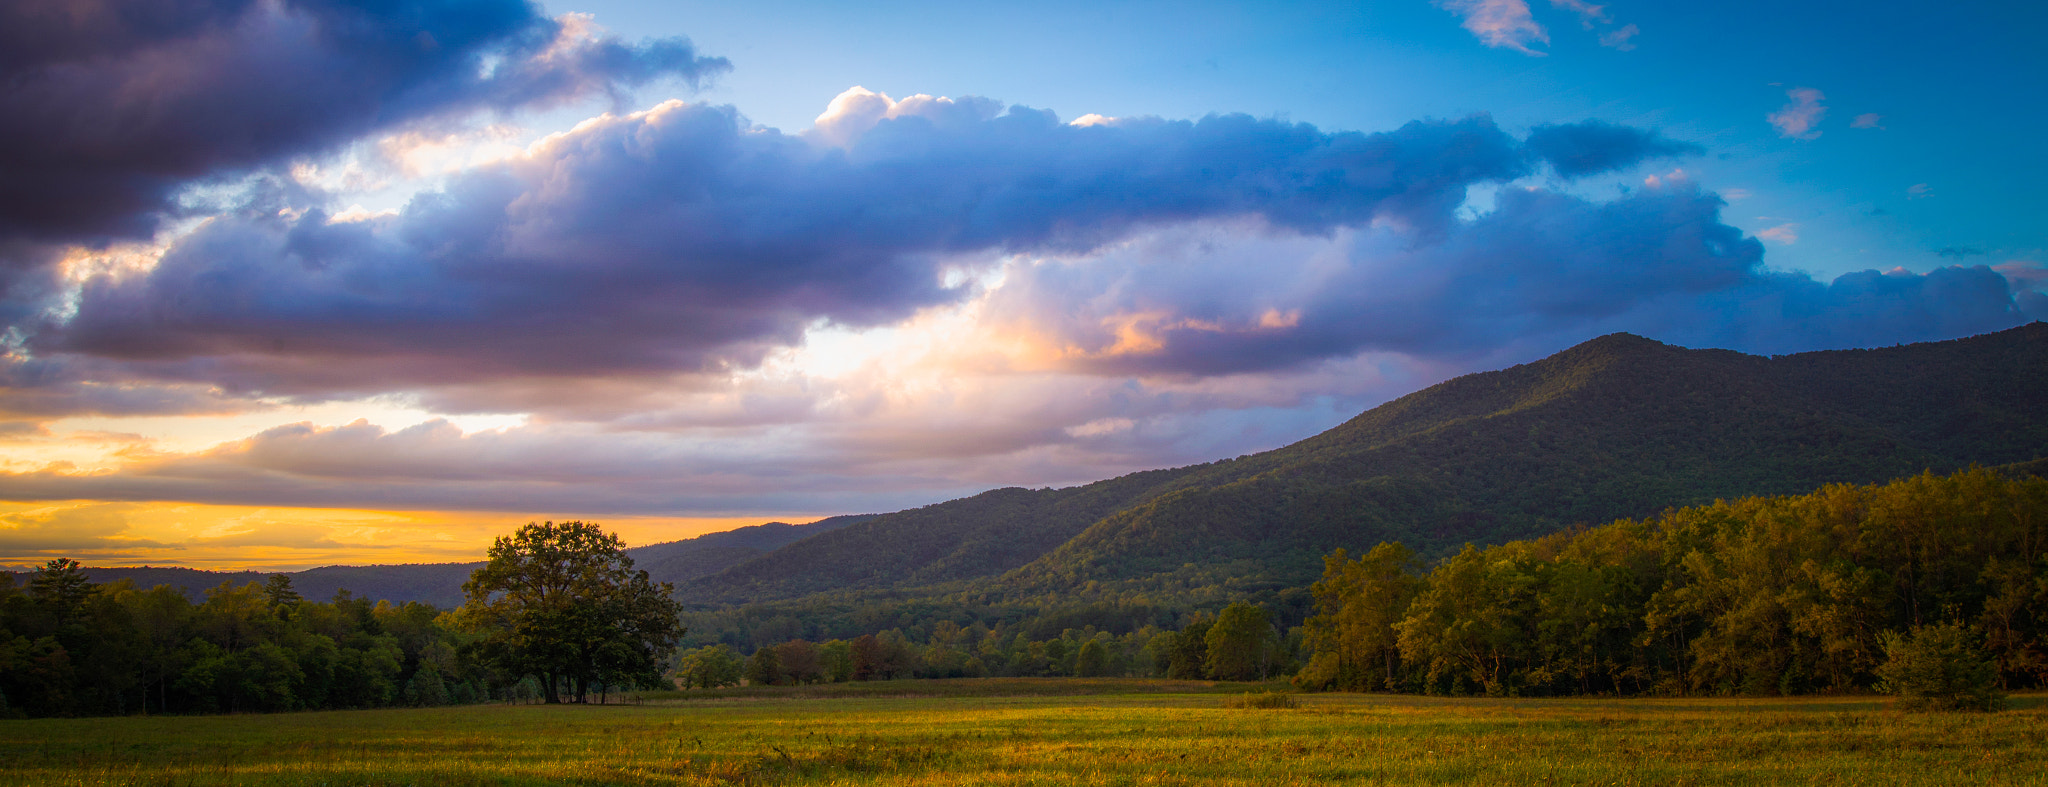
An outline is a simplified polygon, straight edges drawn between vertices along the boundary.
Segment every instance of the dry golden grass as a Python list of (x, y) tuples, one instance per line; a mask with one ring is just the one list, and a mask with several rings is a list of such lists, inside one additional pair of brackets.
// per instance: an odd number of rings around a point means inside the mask
[(2020, 696), (2000, 714), (1901, 714), (1872, 698), (1649, 700), (1494, 700), (1365, 695), (1302, 695), (1294, 709), (1232, 709), (1215, 693), (1124, 693), (1089, 696), (973, 696), (960, 689), (954, 697), (730, 698), (584, 707), (504, 706), (211, 717), (0, 721), (0, 784), (322, 785), (555, 784), (701, 785), (760, 784), (958, 785), (1595, 784), (2048, 784), (2048, 696)]

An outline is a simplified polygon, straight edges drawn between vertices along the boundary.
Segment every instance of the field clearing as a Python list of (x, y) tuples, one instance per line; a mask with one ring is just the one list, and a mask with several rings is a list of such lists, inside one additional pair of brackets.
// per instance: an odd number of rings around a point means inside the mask
[(1072, 681), (870, 683), (829, 697), (784, 690), (605, 706), (501, 706), (226, 716), (0, 721), (0, 784), (66, 785), (807, 784), (903, 785), (1626, 784), (2048, 784), (2048, 695), (2020, 696), (2001, 714), (1900, 714), (1876, 698), (1515, 700), (1367, 695), (1302, 695), (1296, 709), (1224, 708), (1233, 687), (1158, 681), (1102, 681), (1092, 687), (1103, 694), (1071, 695)]

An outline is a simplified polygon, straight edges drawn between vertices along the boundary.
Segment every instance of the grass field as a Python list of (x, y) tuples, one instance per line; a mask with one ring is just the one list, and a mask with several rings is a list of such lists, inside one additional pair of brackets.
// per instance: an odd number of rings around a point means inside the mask
[(2006, 713), (1905, 715), (1872, 698), (1632, 700), (1496, 700), (1367, 695), (1304, 695), (1292, 709), (1226, 708), (1237, 687), (1145, 681), (1014, 681), (875, 683), (843, 688), (724, 693), (721, 697), (600, 706), (506, 706), (205, 717), (69, 719), (0, 722), (0, 784), (322, 785), (451, 784), (1099, 784), (1103, 785), (1288, 784), (2048, 784), (2048, 696), (2021, 696)]

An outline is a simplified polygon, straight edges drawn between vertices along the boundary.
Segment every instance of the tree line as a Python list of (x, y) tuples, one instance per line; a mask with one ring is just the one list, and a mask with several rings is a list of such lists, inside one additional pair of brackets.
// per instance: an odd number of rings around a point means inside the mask
[(1068, 629), (1045, 639), (1032, 639), (1027, 631), (974, 623), (965, 627), (941, 620), (927, 639), (914, 640), (898, 628), (820, 643), (799, 639), (755, 648), (749, 656), (724, 643), (694, 647), (678, 653), (674, 675), (679, 687), (710, 688), (738, 685), (780, 685), (879, 680), (985, 677), (1154, 677), (1201, 680), (1259, 680), (1293, 673), (1298, 667), (1299, 637), (1277, 629), (1265, 608), (1241, 601), (1212, 616), (1198, 616), (1181, 630), (1169, 630), (1150, 625), (1120, 634), (1090, 626)]
[(489, 562), (464, 586), (469, 600), (454, 612), (419, 603), (372, 602), (343, 590), (325, 603), (301, 598), (286, 575), (273, 575), (264, 583), (222, 584), (197, 603), (167, 585), (142, 591), (131, 582), (92, 583), (74, 560), (51, 560), (18, 588), (11, 574), (0, 574), (0, 717), (245, 712), (458, 704), (492, 700), (560, 702), (604, 695), (616, 689), (663, 685), (668, 658), (682, 632), (672, 588), (634, 570), (618, 538), (590, 523), (532, 523), (493, 543)]
[(1323, 578), (1311, 587), (1319, 609), (1302, 627), (1311, 658), (1293, 680), (1304, 688), (1510, 695), (1581, 694), (1788, 694), (1892, 689), (1921, 644), (1985, 663), (1982, 675), (2002, 688), (2038, 687), (2048, 680), (2048, 482), (1973, 469), (1942, 477), (1926, 474), (1881, 485), (1833, 485), (1803, 496), (1746, 498), (1484, 548), (1471, 546), (1427, 569), (1406, 546), (1385, 542), (1356, 559), (1342, 549), (1326, 557)]
[(815, 638), (788, 635), (812, 624), (784, 609), (757, 620), (738, 610), (718, 627), (734, 637), (676, 647), (685, 633), (672, 589), (634, 570), (618, 538), (583, 522), (531, 524), (496, 542), (458, 610), (370, 601), (343, 592), (327, 602), (300, 599), (287, 578), (216, 588), (196, 602), (170, 588), (91, 583), (75, 561), (53, 560), (21, 587), (0, 575), (0, 716), (270, 711), (514, 700), (574, 701), (622, 688), (672, 685), (699, 688), (921, 678), (1111, 676), (1250, 681), (1288, 675), (1300, 688), (1492, 695), (1735, 694), (1890, 691), (1916, 681), (1964, 681), (1987, 691), (2048, 685), (2048, 480), (1975, 469), (1868, 486), (1834, 485), (1803, 496), (1748, 498), (1458, 552), (1430, 566), (1401, 543), (1383, 543), (1358, 558), (1341, 549), (1327, 556), (1302, 611), (1291, 592), (1235, 601), (1216, 612), (1176, 612), (1140, 598), (976, 619), (997, 607), (965, 601), (946, 607), (853, 605), (834, 615), (871, 633)]
[(464, 636), (449, 624), (445, 613), (426, 604), (375, 602), (343, 592), (325, 603), (301, 599), (286, 576), (273, 575), (266, 584), (221, 585), (196, 603), (167, 585), (143, 590), (126, 581), (92, 584), (74, 560), (52, 560), (19, 588), (10, 575), (0, 575), (0, 715), (113, 715), (143, 713), (205, 713), (472, 703), (490, 695), (491, 674), (460, 651)]

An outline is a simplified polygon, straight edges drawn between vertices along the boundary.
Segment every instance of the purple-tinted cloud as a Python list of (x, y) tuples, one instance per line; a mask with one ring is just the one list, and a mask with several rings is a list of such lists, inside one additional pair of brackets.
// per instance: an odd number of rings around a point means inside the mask
[(1575, 178), (1623, 169), (1648, 160), (1702, 154), (1705, 149), (1697, 145), (1670, 139), (1653, 130), (1646, 130), (1611, 124), (1596, 119), (1575, 124), (1534, 126), (1527, 139), (1527, 146), (1534, 155), (1550, 164), (1560, 176)]
[[(1493, 213), (1458, 218), (1468, 186), (1519, 179), (1538, 160), (1573, 178), (1699, 150), (1655, 133), (1596, 121), (1538, 127), (1520, 144), (1484, 118), (1414, 123), (1380, 134), (1340, 133), (1232, 114), (1183, 123), (1141, 118), (1064, 125), (1048, 113), (981, 100), (888, 99), (852, 90), (814, 136), (793, 136), (747, 125), (731, 108), (670, 103), (644, 113), (596, 120), (514, 159), (456, 177), (445, 190), (420, 195), (399, 215), (338, 222), (287, 190), (185, 236), (148, 273), (88, 280), (70, 316), (22, 327), (35, 368), (16, 363), (6, 409), (27, 418), (71, 403), (100, 412), (238, 402), (263, 395), (324, 399), (425, 391), (458, 410), (541, 412), (608, 419), (621, 410), (570, 403), (597, 380), (667, 386), (695, 374), (705, 386), (801, 340), (820, 320), (852, 328), (896, 323), (922, 308), (978, 296), (975, 288), (941, 286), (947, 269), (987, 267), (1006, 253), (1072, 259), (1081, 264), (1020, 267), (993, 297), (991, 315), (1072, 350), (1056, 366), (1092, 375), (1223, 375), (1291, 367), (1368, 352), (1471, 358), (1532, 334), (1567, 333), (1632, 315), (1642, 304), (1732, 292), (1767, 300), (1760, 245), (1719, 220), (1720, 199), (1681, 180), (1602, 203), (1541, 189), (1504, 188)], [(1978, 323), (1982, 305), (1933, 290), (1918, 296), (1926, 309), (1962, 308)], [(1923, 320), (1904, 334), (1948, 339)], [(1827, 323), (1826, 299), (1802, 323)]]
[[(0, 241), (88, 242), (148, 236), (180, 187), (198, 179), (238, 172), (329, 149), (377, 131), (485, 110), (541, 107), (673, 75), (694, 82), (726, 68), (723, 59), (698, 57), (687, 42), (676, 38), (634, 46), (597, 34), (579, 16), (550, 20), (526, 0), (395, 0), (370, 4), (332, 0), (178, 0), (138, 3), (87, 0), (63, 3), (29, 2), (0, 5), (0, 184)], [(0, 260), (18, 268), (34, 262), (0, 253)]]
[(1503, 190), (1496, 210), (1466, 222), (1439, 242), (1419, 244), (1397, 233), (1357, 232), (1330, 239), (1258, 239), (1239, 233), (1161, 235), (1082, 265), (1045, 265), (1014, 274), (989, 308), (1017, 331), (1045, 335), (1047, 344), (1072, 348), (1067, 364), (1101, 375), (1205, 376), (1289, 369), (1370, 351), (1444, 359), (1496, 358), (1502, 348), (1528, 345), (1553, 350), (1599, 332), (1631, 331), (1682, 344), (1774, 353), (1948, 339), (2012, 327), (2030, 320), (2028, 310), (2039, 297), (2022, 270), (1950, 267), (1923, 273), (1861, 271), (1828, 282), (1764, 269), (1762, 244), (1720, 220), (1721, 200), (1682, 181), (1602, 203), (1542, 190)]
[(1827, 111), (1824, 92), (1816, 89), (1802, 87), (1788, 90), (1787, 95), (1790, 100), (1785, 106), (1766, 116), (1767, 121), (1777, 129), (1782, 137), (1811, 140), (1819, 137), (1822, 132), (1817, 128)]
[(851, 469), (837, 456), (780, 451), (788, 447), (756, 443), (745, 449), (669, 439), (665, 434), (606, 433), (574, 428), (534, 428), (466, 434), (442, 420), (393, 431), (361, 422), (333, 428), (291, 423), (205, 451), (136, 459), (114, 473), (71, 473), (58, 470), (0, 474), (0, 500), (188, 501), (197, 503), (394, 509), (555, 511), (605, 513), (696, 511), (702, 513), (783, 510), (792, 487), (805, 489), (804, 502), (823, 510), (862, 510), (901, 507), (969, 490), (957, 480), (886, 469)]
[(1548, 44), (1548, 32), (1534, 20), (1526, 0), (1436, 0), (1437, 5), (1461, 17), (1461, 26), (1490, 47), (1511, 49), (1533, 56), (1541, 56), (1545, 54), (1532, 48), (1531, 44)]
[(1036, 110), (956, 102), (879, 122), (844, 149), (745, 125), (732, 109), (672, 103), (646, 113), (588, 124), (526, 157), (458, 178), (443, 192), (420, 195), (400, 216), (337, 224), (318, 211), (282, 216), (270, 206), (214, 221), (181, 241), (148, 275), (88, 282), (69, 321), (43, 326), (31, 344), (37, 352), (117, 359), (163, 379), (208, 380), (238, 391), (321, 395), (530, 377), (692, 373), (750, 366), (769, 348), (792, 345), (819, 318), (850, 326), (879, 325), (966, 294), (940, 287), (940, 272), (966, 255), (1000, 252), (1083, 253), (1142, 229), (1207, 218), (1250, 217), (1284, 231), (1313, 234), (1386, 220), (1425, 234), (1444, 231), (1470, 184), (1511, 180), (1527, 171), (1521, 147), (1482, 116), (1454, 122), (1419, 122), (1382, 134), (1326, 133), (1309, 126), (1233, 115), (1186, 122), (1137, 119), (1077, 128)]

